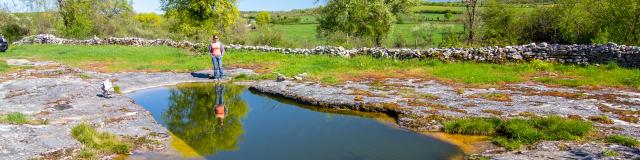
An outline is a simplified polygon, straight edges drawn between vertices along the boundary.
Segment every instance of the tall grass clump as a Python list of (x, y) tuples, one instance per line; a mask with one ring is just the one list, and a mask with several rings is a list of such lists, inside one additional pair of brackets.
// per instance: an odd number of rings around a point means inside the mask
[(640, 142), (634, 138), (632, 137), (621, 135), (617, 135), (617, 134), (615, 135), (611, 135), (606, 138), (606, 141), (610, 143), (613, 143), (625, 146), (631, 147), (635, 147), (639, 146)]
[(95, 150), (101, 153), (109, 153), (124, 154), (128, 153), (131, 149), (131, 145), (123, 142), (119, 140), (115, 135), (105, 132), (99, 132), (88, 124), (86, 123), (82, 123), (73, 127), (71, 131), (73, 137), (85, 146), (86, 152), (90, 153)]
[(496, 127), (500, 124), (500, 119), (494, 118), (463, 118), (461, 119), (457, 119), (450, 121), (444, 123), (444, 131), (448, 133), (460, 134), (471, 135), (486, 135), (488, 136), (496, 134)]
[(452, 120), (444, 123), (444, 131), (448, 133), (471, 135), (486, 135), (494, 137), (493, 142), (498, 145), (504, 147), (509, 150), (519, 149), (523, 145), (536, 143), (541, 140), (578, 140), (583, 138), (589, 134), (593, 128), (592, 123), (584, 121), (571, 119), (567, 119), (556, 116), (550, 116), (548, 117), (539, 117), (527, 119), (515, 119), (503, 120), (496, 118), (464, 118)]
[(26, 124), (30, 123), (30, 120), (28, 116), (24, 114), (17, 112), (13, 112), (0, 117), (0, 122), (12, 124)]

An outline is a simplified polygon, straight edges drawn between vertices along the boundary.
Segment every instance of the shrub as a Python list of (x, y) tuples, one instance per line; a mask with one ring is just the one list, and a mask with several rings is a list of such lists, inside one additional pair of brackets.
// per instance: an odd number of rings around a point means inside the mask
[(0, 34), (1, 32), (5, 38), (10, 42), (14, 42), (18, 40), (29, 33), (29, 30), (26, 28), (24, 28), (17, 24), (9, 24), (2, 26)]
[(606, 138), (606, 141), (610, 143), (613, 143), (625, 146), (632, 147), (637, 147), (640, 142), (634, 138), (632, 137), (621, 135), (617, 135), (611, 135)]
[(253, 43), (257, 45), (263, 45), (274, 46), (285, 47), (289, 45), (290, 45), (283, 36), (284, 34), (279, 30), (269, 26), (263, 26), (258, 28), (256, 32), (258, 33), (254, 38)]

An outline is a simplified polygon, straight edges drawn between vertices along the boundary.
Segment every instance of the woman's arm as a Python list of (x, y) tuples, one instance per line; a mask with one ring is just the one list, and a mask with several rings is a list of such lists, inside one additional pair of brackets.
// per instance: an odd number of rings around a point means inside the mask
[(223, 46), (222, 42), (220, 42), (221, 54), (221, 56), (224, 56), (225, 51), (224, 44)]

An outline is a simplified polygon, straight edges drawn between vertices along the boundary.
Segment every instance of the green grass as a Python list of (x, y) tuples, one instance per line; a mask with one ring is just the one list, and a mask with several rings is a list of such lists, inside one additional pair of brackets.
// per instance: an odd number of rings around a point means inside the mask
[[(443, 6), (425, 5), (422, 5), (411, 8), (412, 11), (418, 13), (446, 13), (448, 10), (455, 14), (461, 14), (465, 12), (466, 11), (466, 7), (454, 6)], [(534, 10), (536, 8), (532, 7), (529, 7), (517, 5), (509, 6), (517, 9), (517, 11), (524, 12), (530, 12)], [(478, 7), (478, 11), (482, 9), (482, 7)]]
[(119, 86), (114, 86), (113, 88), (115, 93), (120, 94), (122, 94), (121, 87)]
[(486, 135), (488, 136), (496, 134), (496, 127), (499, 123), (501, 119), (493, 118), (464, 118), (460, 119), (456, 119), (444, 123), (444, 127), (443, 130), (448, 133), (458, 134), (473, 135)]
[[(441, 61), (428, 59), (422, 60), (417, 59), (405, 60), (381, 59), (368, 56), (359, 56), (351, 58), (345, 58), (317, 55), (288, 55), (277, 53), (271, 53), (248, 51), (230, 51), (224, 56), (224, 64), (228, 67), (242, 67), (247, 66), (255, 68), (262, 73), (268, 73), (258, 78), (273, 78), (273, 72), (282, 73), (289, 77), (302, 73), (308, 73), (311, 80), (321, 81), (332, 84), (340, 83), (349, 80), (359, 80), (365, 78), (412, 78), (433, 79), (449, 82), (473, 85), (499, 85), (505, 83), (515, 83), (533, 80), (555, 85), (576, 86), (601, 86), (635, 88), (640, 87), (640, 80), (634, 81), (636, 77), (640, 77), (640, 70), (617, 67), (597, 66), (589, 66), (583, 67), (570, 65), (530, 63), (519, 63), (497, 64), (466, 62), (445, 63)], [(80, 68), (109, 72), (136, 71), (161, 71), (188, 72), (211, 68), (210, 56), (190, 56), (185, 50), (161, 46), (155, 47), (103, 46), (41, 45), (15, 45), (7, 53), (0, 55), (0, 59), (19, 58), (24, 58), (32, 60), (50, 60)], [(546, 76), (551, 71), (559, 76)]]
[(445, 13), (446, 11), (450, 11), (458, 13), (463, 13), (466, 9), (463, 7), (444, 6), (436, 6), (424, 5), (420, 5), (422, 6), (417, 6), (412, 8), (412, 11), (416, 12), (425, 13)]
[(123, 154), (127, 154), (131, 149), (131, 144), (121, 141), (114, 135), (110, 133), (104, 132), (99, 132), (95, 129), (89, 125), (85, 123), (81, 123), (73, 127), (71, 131), (72, 136), (77, 140), (84, 145), (84, 152), (79, 156), (88, 156), (90, 157), (96, 154), (92, 151), (97, 151), (101, 153), (112, 154), (110, 153)]
[(7, 61), (1, 60), (0, 61), (0, 73), (1, 73), (8, 71), (11, 67), (5, 62)]
[(607, 143), (608, 142), (630, 147), (638, 147), (640, 143), (639, 141), (632, 137), (621, 135), (611, 135), (606, 138)]
[(27, 115), (17, 112), (13, 112), (5, 115), (0, 115), (0, 122), (4, 123), (20, 125), (21, 124), (29, 124), (31, 121)]
[(14, 58), (26, 58), (32, 60), (50, 60), (62, 63), (76, 67), (89, 68), (96, 68), (97, 70), (109, 72), (122, 71), (191, 71), (208, 68), (209, 60), (207, 56), (190, 56), (186, 50), (164, 46), (152, 47), (109, 46), (58, 45), (14, 45), (5, 53), (0, 55), (3, 59)]
[(468, 118), (456, 119), (445, 122), (443, 130), (448, 133), (471, 135), (486, 135), (494, 137), (493, 142), (498, 145), (510, 150), (518, 149), (523, 145), (528, 144), (532, 144), (541, 140), (579, 140), (584, 138), (593, 129), (593, 125), (589, 122), (571, 119), (565, 119), (558, 116), (551, 116), (547, 117), (538, 117), (527, 119), (515, 119), (503, 120), (495, 118)]
[(601, 153), (606, 157), (616, 157), (621, 155), (620, 153), (613, 150), (606, 149)]

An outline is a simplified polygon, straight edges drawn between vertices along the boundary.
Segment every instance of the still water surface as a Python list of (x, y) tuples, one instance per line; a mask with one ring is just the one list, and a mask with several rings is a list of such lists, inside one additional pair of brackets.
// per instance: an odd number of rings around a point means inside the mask
[(227, 84), (195, 83), (175, 86), (163, 87), (134, 92), (127, 95), (151, 112), (156, 120), (172, 132), (174, 139), (170, 144), (186, 158), (227, 159), (301, 159), (308, 160), (355, 159), (405, 160), (420, 159), (449, 159), (463, 154), (459, 148), (446, 142), (396, 127), (390, 117), (383, 115), (321, 109), (254, 93), (241, 86)]

